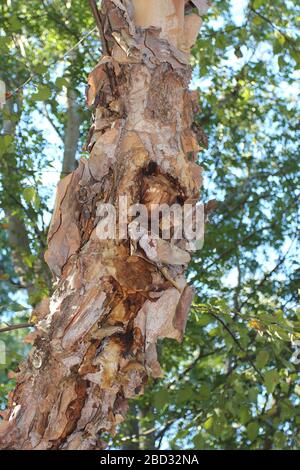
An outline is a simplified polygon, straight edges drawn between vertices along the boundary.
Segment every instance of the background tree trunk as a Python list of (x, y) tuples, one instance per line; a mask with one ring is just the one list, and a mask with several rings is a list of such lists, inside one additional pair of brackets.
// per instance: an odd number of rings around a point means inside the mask
[[(9, 157), (9, 172), (3, 177), (2, 182), (5, 198), (2, 202), (2, 206), (7, 220), (8, 244), (11, 250), (11, 257), (15, 275), (19, 278), (19, 282), (21, 287), (26, 289), (30, 299), (35, 299), (38, 291), (41, 287), (40, 283), (28, 281), (28, 273), (30, 269), (24, 260), (31, 255), (30, 239), (28, 234), (24, 216), (28, 214), (31, 215), (29, 210), (25, 215), (26, 209), (22, 202), (21, 194), (15, 191), (11, 187), (11, 172), (14, 171), (14, 176), (22, 188), (22, 179), (17, 170), (17, 163), (16, 156), (12, 153)], [(22, 97), (20, 96), (15, 99), (9, 99), (5, 106), (8, 112), (6, 119), (3, 122), (3, 134), (11, 137), (15, 142), (16, 136), (16, 128), (22, 113)], [(44, 284), (51, 285), (51, 276), (44, 261), (37, 258), (32, 269), (35, 274), (43, 276)], [(38, 238), (42, 249), (45, 247), (42, 238)], [(14, 108), (18, 111), (13, 113)]]
[(67, 94), (67, 120), (65, 133), (64, 140), (64, 152), (62, 168), (62, 176), (65, 176), (72, 172), (75, 168), (76, 155), (80, 131), (81, 118), (79, 113), (77, 100), (76, 99), (76, 93), (73, 89), (68, 89)]
[(15, 390), (11, 397), (5, 420), (0, 427), (1, 449), (91, 449), (106, 446), (99, 436), (107, 432), (113, 434), (126, 413), (127, 400), (142, 393), (149, 373), (156, 377), (161, 375), (156, 352), (156, 340), (165, 337), (181, 340), (194, 290), (185, 283), (184, 272), (189, 260), (188, 243), (182, 240), (176, 245), (161, 240), (99, 240), (96, 231), (99, 220), (97, 209), (102, 202), (111, 202), (116, 208), (120, 196), (127, 196), (128, 204), (143, 203), (149, 208), (156, 203), (172, 204), (198, 200), (202, 169), (195, 163), (199, 149), (192, 127), (193, 111), (199, 98), (188, 90), (191, 73), (187, 51), (195, 39), (202, 19), (189, 8), (191, 3), (198, 5), (200, 15), (207, 11), (205, 2), (186, 2), (182, 0), (167, 0), (163, 2), (103, 0), (101, 19), (108, 56), (104, 56), (90, 75), (88, 82), (87, 103), (94, 108), (94, 124), (89, 134), (90, 160), (81, 159), (78, 168), (59, 183), (55, 208), (48, 238), (47, 262), (57, 280), (57, 286), (50, 303), (46, 301), (40, 306), (33, 347), (26, 362), (20, 366)]
[[(13, 249), (13, 263), (16, 274), (18, 275), (22, 284), (24, 284), (24, 277), (28, 268), (24, 262), (24, 253), (29, 254), (29, 240), (24, 222), (14, 214), (14, 210), (7, 204), (4, 208), (5, 214), (7, 218), (8, 224), (9, 242)], [(15, 137), (16, 122), (10, 119), (6, 119), (3, 123), (3, 135), (8, 135), (12, 137)], [(13, 112), (13, 107), (14, 103), (13, 100), (8, 100), (7, 106), (11, 115)], [(21, 206), (20, 195), (13, 195), (17, 200), (18, 205)], [(20, 97), (16, 103), (16, 104), (20, 110)]]

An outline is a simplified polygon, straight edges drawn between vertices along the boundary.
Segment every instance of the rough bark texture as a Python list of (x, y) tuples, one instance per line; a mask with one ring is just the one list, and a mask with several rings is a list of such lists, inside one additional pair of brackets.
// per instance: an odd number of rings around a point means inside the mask
[(186, 283), (184, 274), (190, 255), (186, 250), (189, 245), (182, 240), (178, 246), (162, 240), (154, 242), (144, 237), (137, 241), (99, 240), (96, 233), (98, 221), (97, 208), (102, 201), (116, 204), (120, 195), (127, 195), (129, 204), (140, 202), (150, 208), (152, 203), (181, 204), (187, 201), (198, 201), (201, 182), (201, 168), (195, 163), (199, 146), (193, 130), (193, 111), (198, 101), (197, 94), (187, 91), (191, 75), (188, 51), (196, 37), (202, 19), (190, 7), (197, 6), (201, 15), (208, 9), (205, 1), (162, 0), (103, 0), (101, 15), (109, 56), (104, 56), (88, 78), (87, 104), (94, 108), (94, 124), (89, 134), (90, 159), (80, 159), (79, 167), (59, 183), (55, 208), (49, 234), (49, 242), (46, 260), (57, 280), (57, 287), (50, 301), (45, 300), (36, 312), (39, 320), (36, 326), (34, 344), (27, 361), (20, 366), (16, 388), (11, 398), (5, 421), (0, 426), (1, 448), (28, 449), (90, 449), (104, 446), (101, 436), (107, 432), (113, 434), (126, 413), (128, 399), (141, 394), (150, 374), (155, 377), (162, 375), (156, 353), (156, 342), (160, 338), (182, 339), (193, 290)]

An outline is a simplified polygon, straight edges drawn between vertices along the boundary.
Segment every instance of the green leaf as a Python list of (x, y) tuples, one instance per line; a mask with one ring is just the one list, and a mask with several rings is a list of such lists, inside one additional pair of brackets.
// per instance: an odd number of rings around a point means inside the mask
[(29, 204), (33, 203), (36, 195), (36, 191), (35, 188), (31, 187), (29, 188), (24, 188), (23, 190), (23, 194), (25, 201)]
[(251, 89), (248, 87), (246, 87), (242, 90), (241, 95), (245, 101), (248, 101), (250, 99), (251, 95)]
[(253, 4), (253, 8), (256, 9), (263, 5), (265, 2), (265, 0), (254, 0)]
[(13, 142), (13, 136), (9, 135), (4, 135), (0, 136), (0, 155), (3, 155), (4, 153), (8, 153), (11, 151)]
[(195, 394), (195, 399), (204, 400), (208, 400), (210, 396), (210, 391), (208, 386), (204, 384), (202, 386), (201, 384), (199, 391), (198, 389), (196, 396)]
[(2, 144), (5, 149), (8, 149), (11, 145), (13, 142), (13, 137), (14, 136), (6, 134), (8, 135), (6, 135), (2, 136)]
[(209, 430), (212, 428), (214, 421), (213, 417), (212, 416), (210, 417), (205, 421), (204, 425), (204, 429), (208, 431)]
[(249, 400), (252, 402), (256, 402), (257, 400), (258, 390), (254, 387), (253, 387), (249, 389), (248, 394)]
[(283, 43), (277, 38), (273, 41), (273, 51), (275, 55), (279, 54), (282, 50), (284, 47)]
[(159, 390), (154, 396), (154, 402), (155, 408), (159, 410), (162, 409), (165, 404), (168, 403), (168, 402), (170, 398), (169, 392), (166, 390)]
[(260, 25), (264, 22), (262, 18), (260, 16), (256, 15), (255, 15), (253, 19), (253, 24), (256, 25)]
[(32, 268), (35, 261), (35, 259), (34, 255), (27, 255), (29, 256), (24, 256), (23, 259), (26, 265), (30, 268)]
[(64, 87), (69, 87), (70, 85), (69, 81), (63, 77), (58, 77), (55, 82), (56, 87), (60, 89), (60, 90)]
[(221, 436), (224, 430), (224, 424), (222, 420), (215, 420), (213, 426), (213, 432), (214, 436), (219, 437)]
[(267, 391), (269, 394), (274, 392), (276, 386), (279, 382), (279, 375), (277, 371), (275, 370), (271, 370), (266, 372), (264, 378), (265, 384)]
[(290, 49), (290, 54), (292, 58), (296, 61), (296, 68), (299, 68), (300, 66), (300, 52), (296, 50), (292, 49)]
[(238, 45), (235, 49), (235, 53), (236, 57), (241, 58), (243, 57), (243, 54), (240, 47)]
[(20, 31), (22, 28), (22, 24), (16, 15), (12, 15), (8, 20), (9, 23), (11, 27), (14, 31)]
[(242, 407), (240, 411), (240, 420), (241, 424), (245, 425), (251, 418), (251, 414), (248, 408), (246, 407)]
[(252, 422), (248, 424), (247, 429), (247, 434), (248, 438), (252, 441), (254, 441), (258, 435), (259, 430), (259, 426), (258, 423), (254, 422)]
[(39, 64), (35, 66), (34, 69), (37, 74), (41, 74), (41, 75), (47, 72), (48, 71), (48, 67), (46, 65), (42, 64)]
[(10, 40), (7, 36), (0, 36), (0, 51), (4, 53), (8, 51), (9, 49), (8, 42), (9, 44)]
[(44, 101), (48, 100), (51, 96), (51, 90), (48, 86), (43, 85), (38, 87), (38, 92), (30, 97), (34, 101)]
[(263, 350), (262, 351), (261, 350), (257, 356), (256, 361), (256, 365), (258, 369), (261, 369), (265, 367), (268, 362), (269, 358), (269, 354), (267, 351)]
[(212, 323), (213, 320), (211, 316), (207, 314), (204, 314), (200, 313), (197, 317), (197, 324), (200, 326), (205, 326), (211, 323)]
[(195, 449), (200, 450), (204, 448), (205, 442), (201, 434), (197, 434), (193, 439), (193, 443), (195, 447)]
[(286, 66), (286, 62), (284, 56), (282, 55), (281, 54), (278, 58), (278, 64), (280, 69), (282, 69)]
[(183, 388), (179, 389), (177, 397), (177, 402), (180, 403), (185, 402), (192, 399), (194, 394), (193, 390), (191, 386), (187, 384)]

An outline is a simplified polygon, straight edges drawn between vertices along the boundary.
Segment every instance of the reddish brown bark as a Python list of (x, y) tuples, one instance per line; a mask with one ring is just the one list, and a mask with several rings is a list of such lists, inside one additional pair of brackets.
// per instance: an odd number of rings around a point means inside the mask
[(156, 355), (156, 340), (166, 337), (181, 340), (194, 290), (185, 283), (184, 272), (190, 257), (187, 244), (183, 239), (176, 245), (167, 241), (99, 240), (96, 229), (99, 220), (97, 209), (102, 202), (109, 202), (117, 206), (118, 196), (127, 196), (129, 204), (140, 202), (151, 208), (152, 203), (181, 204), (187, 201), (198, 201), (201, 182), (201, 168), (195, 163), (199, 147), (193, 129), (193, 112), (198, 100), (197, 94), (187, 91), (191, 75), (188, 53), (202, 20), (188, 8), (191, 3), (198, 7), (201, 14), (205, 13), (206, 1), (167, 0), (163, 2), (136, 0), (103, 0), (102, 5), (102, 19), (105, 38), (110, 55), (104, 56), (90, 75), (86, 102), (94, 108), (94, 123), (89, 134), (90, 159), (81, 159), (78, 168), (59, 183), (54, 214), (50, 228), (46, 260), (57, 280), (57, 287), (50, 301), (45, 300), (36, 313), (38, 317), (33, 347), (26, 362), (20, 366), (16, 388), (11, 397), (6, 419), (0, 426), (1, 449), (90, 449), (103, 447), (100, 435), (106, 432), (113, 434), (118, 424), (125, 418), (127, 399), (142, 394), (149, 375), (160, 376), (161, 372)]

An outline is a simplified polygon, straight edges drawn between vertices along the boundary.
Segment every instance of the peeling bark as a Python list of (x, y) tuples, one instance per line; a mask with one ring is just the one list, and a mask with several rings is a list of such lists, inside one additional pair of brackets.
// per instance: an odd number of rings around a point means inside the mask
[[(94, 123), (88, 137), (89, 159), (81, 159), (78, 168), (59, 183), (53, 217), (49, 233), (46, 260), (58, 283), (47, 309), (40, 309), (33, 347), (26, 362), (20, 366), (16, 388), (11, 397), (5, 421), (0, 426), (1, 449), (83, 449), (104, 448), (103, 433), (113, 434), (127, 412), (127, 399), (141, 395), (149, 375), (161, 376), (156, 350), (156, 340), (167, 337), (182, 340), (189, 308), (194, 290), (186, 284), (184, 273), (191, 255), (184, 249), (159, 238), (154, 245), (144, 233), (139, 240), (101, 240), (97, 237), (98, 207), (103, 202), (117, 203), (119, 196), (127, 196), (128, 204), (143, 203), (151, 210), (152, 203), (172, 204), (198, 200), (201, 183), (201, 168), (195, 163), (200, 147), (193, 129), (193, 112), (197, 99), (188, 90), (191, 72), (187, 50), (195, 40), (199, 30), (187, 31), (186, 25), (190, 20), (190, 2), (203, 14), (208, 7), (205, 1), (186, 2), (182, 0), (149, 1), (103, 0), (101, 13), (105, 39), (111, 54), (103, 57), (88, 78), (87, 104), (94, 109)], [(197, 26), (202, 22), (197, 14)]]

